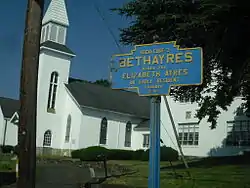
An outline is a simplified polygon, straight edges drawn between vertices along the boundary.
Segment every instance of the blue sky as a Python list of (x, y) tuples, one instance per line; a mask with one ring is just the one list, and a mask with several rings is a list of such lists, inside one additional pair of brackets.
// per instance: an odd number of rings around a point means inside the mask
[[(114, 40), (108, 31), (107, 26), (100, 17), (93, 5), (93, 1), (97, 3), (101, 10), (105, 15), (110, 27), (115, 34), (117, 39), (119, 38), (119, 28), (127, 27), (129, 22), (115, 13), (110, 12), (109, 8), (119, 7), (129, 0), (67, 0), (66, 0), (69, 19), (70, 23), (70, 27), (68, 31), (67, 44), (76, 54), (76, 56), (73, 60), (71, 66), (71, 76), (73, 77), (92, 81), (103, 78), (108, 78), (109, 71), (108, 67), (110, 62), (111, 55), (119, 52)], [(0, 22), (2, 23), (0, 27), (0, 59), (1, 63), (0, 74), (0, 96), (15, 98), (19, 98), (20, 66), (21, 68), (22, 52), (23, 38), (27, 0), (7, 0), (1, 2), (0, 11)], [(45, 0), (46, 4), (45, 7), (46, 9), (50, 0)], [(123, 51), (128, 51), (129, 47), (123, 47)]]

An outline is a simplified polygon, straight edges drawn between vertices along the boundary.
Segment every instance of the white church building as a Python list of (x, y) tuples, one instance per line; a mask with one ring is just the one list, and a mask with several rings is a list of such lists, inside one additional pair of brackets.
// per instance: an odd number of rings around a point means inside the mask
[[(150, 103), (148, 98), (144, 97), (140, 97), (135, 93), (124, 91), (113, 90), (110, 88), (84, 82), (69, 77), (71, 62), (75, 55), (71, 49), (67, 46), (66, 38), (69, 25), (68, 17), (66, 7), (64, 0), (52, 0), (43, 18), (42, 27), (38, 81), (37, 106), (37, 153), (49, 152), (56, 155), (68, 155), (71, 150), (93, 146), (103, 146), (108, 148), (133, 150), (149, 148), (149, 137)], [(241, 110), (235, 111), (242, 103), (241, 98), (236, 98), (227, 111), (223, 111), (219, 117), (217, 128), (213, 130), (210, 129), (206, 118), (199, 122), (195, 115), (198, 105), (194, 103), (183, 103), (175, 102), (168, 96), (169, 102), (179, 136), (179, 140), (185, 156), (216, 156), (237, 155), (241, 152), (250, 148), (250, 120)], [(18, 100), (0, 97), (0, 145), (17, 145), (17, 135), (19, 116), (19, 110), (20, 104)], [(164, 144), (178, 150), (177, 143), (165, 104), (162, 97), (161, 108), (161, 138)]]

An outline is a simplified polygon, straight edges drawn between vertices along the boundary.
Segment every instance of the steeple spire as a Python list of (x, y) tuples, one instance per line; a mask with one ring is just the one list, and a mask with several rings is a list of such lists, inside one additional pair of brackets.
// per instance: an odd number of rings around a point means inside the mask
[(67, 29), (69, 25), (69, 23), (66, 6), (65, 1), (66, 0), (51, 0), (51, 1), (46, 12), (42, 21), (42, 24), (41, 43), (48, 41), (50, 41), (64, 45), (66, 44), (66, 39)]
[(43, 25), (49, 22), (55, 22), (62, 25), (67, 26), (69, 26), (69, 22), (65, 2), (64, 0), (51, 0), (51, 1), (46, 12), (42, 21), (42, 23)]

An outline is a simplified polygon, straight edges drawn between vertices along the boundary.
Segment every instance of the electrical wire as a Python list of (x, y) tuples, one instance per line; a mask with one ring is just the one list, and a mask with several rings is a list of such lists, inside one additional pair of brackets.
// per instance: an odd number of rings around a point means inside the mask
[[(166, 128), (162, 121), (161, 122), (161, 123), (165, 131), (169, 137), (175, 148), (175, 149), (179, 150), (176, 148), (178, 148), (171, 137)], [(165, 144), (165, 143), (164, 142), (164, 144)]]
[(102, 13), (98, 5), (95, 0), (93, 0), (93, 3), (94, 7), (99, 15), (101, 17), (105, 24), (107, 28), (115, 43), (121, 54), (123, 52), (119, 44), (119, 43), (110, 27), (108, 22), (107, 21), (107, 20), (104, 15), (104, 13)]

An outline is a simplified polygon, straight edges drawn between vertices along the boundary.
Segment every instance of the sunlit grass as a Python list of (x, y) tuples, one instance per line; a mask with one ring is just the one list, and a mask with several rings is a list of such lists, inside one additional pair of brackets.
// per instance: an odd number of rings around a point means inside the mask
[[(185, 169), (186, 168), (179, 168), (174, 170), (170, 168), (168, 162), (161, 163), (161, 167), (169, 167), (166, 169), (161, 169), (161, 188), (168, 188), (243, 188), (250, 187), (250, 164), (234, 164), (212, 165), (191, 167), (189, 171), (191, 174), (191, 179)], [(124, 176), (120, 178), (115, 178), (108, 180), (108, 184), (121, 184), (130, 186), (135, 188), (148, 187), (148, 173), (149, 171), (148, 166), (148, 162), (134, 161), (110, 161), (111, 165), (113, 163), (128, 166), (137, 172), (135, 174)], [(205, 163), (206, 164), (210, 163), (208, 159)], [(181, 162), (179, 162), (173, 164), (176, 165)], [(215, 158), (211, 160), (216, 160)]]

